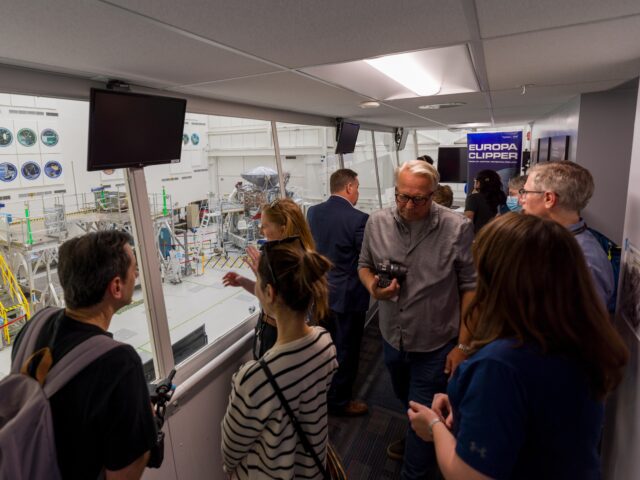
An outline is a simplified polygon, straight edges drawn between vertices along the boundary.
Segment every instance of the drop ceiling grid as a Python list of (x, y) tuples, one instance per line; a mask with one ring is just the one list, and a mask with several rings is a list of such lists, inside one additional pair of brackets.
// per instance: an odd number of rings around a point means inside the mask
[(529, 0), (510, 0), (506, 2), (502, 0), (475, 0), (481, 35), (484, 38), (528, 32), (589, 22), (593, 22), (621, 17), (629, 15), (640, 14), (640, 3), (636, 0), (537, 0), (533, 2)]
[(183, 0), (177, 4), (171, 0), (109, 0), (113, 3), (239, 50), (290, 68), (297, 68), (349, 61), (392, 53), (463, 43), (469, 38), (463, 11), (459, 1), (423, 0), (403, 0), (399, 1), (381, 0), (329, 0), (314, 3), (289, 0), (258, 2), (239, 2), (235, 0)]
[(349, 116), (353, 114), (362, 112), (358, 105), (368, 98), (289, 72), (268, 75), (244, 78), (223, 82), (219, 82), (191, 87), (179, 87), (172, 90), (199, 95), (208, 96), (241, 102), (300, 112), (334, 116)]
[(542, 32), (536, 32), (493, 39), (483, 41), (488, 75), (491, 90), (510, 89), (529, 82), (538, 85), (561, 84), (576, 84), (586, 81), (600, 81), (624, 78), (630, 79), (637, 75), (640, 70), (640, 16), (594, 24), (589, 24)]
[(175, 33), (109, 6), (75, 0), (60, 0), (55, 3), (55, 8), (46, 0), (35, 0), (31, 2), (5, 2), (0, 20), (3, 41), (0, 45), (0, 57), (36, 64), (120, 78), (124, 80), (140, 80), (159, 85), (187, 84), (270, 71), (275, 69), (263, 63), (251, 60)]

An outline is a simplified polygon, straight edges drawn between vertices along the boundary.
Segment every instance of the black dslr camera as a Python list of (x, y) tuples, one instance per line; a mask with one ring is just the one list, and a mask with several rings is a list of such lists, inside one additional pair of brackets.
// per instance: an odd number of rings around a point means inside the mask
[(385, 288), (389, 286), (394, 278), (398, 279), (398, 282), (401, 282), (407, 274), (407, 268), (400, 264), (390, 261), (384, 261), (386, 262), (381, 262), (376, 265), (376, 274), (379, 278), (378, 283), (378, 288)]
[(158, 383), (149, 385), (150, 394), (150, 398), (155, 410), (155, 417), (157, 436), (156, 444), (152, 448), (150, 452), (150, 457), (147, 466), (150, 468), (160, 468), (164, 458), (164, 433), (162, 429), (165, 419), (166, 406), (172, 397), (175, 390), (175, 386), (172, 381), (176, 373), (175, 368), (170, 373), (168, 377), (162, 380)]

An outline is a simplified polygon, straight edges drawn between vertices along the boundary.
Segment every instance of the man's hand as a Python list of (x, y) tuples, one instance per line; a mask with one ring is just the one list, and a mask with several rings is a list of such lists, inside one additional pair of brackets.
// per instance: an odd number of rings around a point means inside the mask
[(449, 379), (452, 376), (460, 363), (467, 359), (467, 354), (460, 349), (456, 345), (447, 355), (444, 373), (449, 375)]
[(371, 281), (369, 286), (369, 290), (374, 298), (381, 300), (389, 300), (395, 297), (399, 294), (400, 286), (396, 278), (394, 278), (388, 287), (384, 288), (378, 287), (379, 278), (376, 274)]
[(453, 414), (448, 395), (440, 393), (436, 393), (433, 399), (432, 405), (432, 409), (439, 417), (443, 421), (444, 421), (447, 428), (451, 429), (453, 425)]

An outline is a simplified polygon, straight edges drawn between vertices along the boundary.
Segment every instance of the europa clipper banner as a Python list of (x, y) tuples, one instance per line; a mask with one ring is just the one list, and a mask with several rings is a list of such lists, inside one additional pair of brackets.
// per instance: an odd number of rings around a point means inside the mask
[(468, 169), (467, 192), (471, 192), (473, 188), (473, 183), (476, 174), (482, 170), (489, 169), (496, 171), (500, 176), (506, 192), (508, 180), (520, 172), (522, 144), (522, 132), (497, 132), (495, 133), (471, 133), (467, 134), (468, 148)]

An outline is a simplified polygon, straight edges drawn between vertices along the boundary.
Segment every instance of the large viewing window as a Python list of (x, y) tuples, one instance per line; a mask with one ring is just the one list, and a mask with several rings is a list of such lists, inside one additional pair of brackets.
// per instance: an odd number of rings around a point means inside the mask
[[(247, 320), (260, 309), (255, 295), (238, 287), (223, 287), (223, 276), (231, 271), (253, 279), (244, 259), (245, 247), (260, 241), (260, 207), (282, 196), (281, 181), (286, 195), (298, 203), (303, 210), (329, 197), (329, 177), (339, 166), (339, 156), (334, 154), (336, 128), (187, 113), (180, 163), (149, 166), (143, 171), (150, 217), (142, 219), (153, 226), (151, 240), (147, 234), (137, 249), (144, 249), (138, 257), (142, 267), (157, 255), (160, 273), (140, 282), (132, 303), (115, 314), (109, 328), (117, 340), (132, 344), (142, 359), (148, 380), (155, 378), (153, 352), (163, 357), (163, 369), (168, 369), (166, 352), (171, 348), (176, 365), (236, 330), (249, 331)], [(134, 233), (133, 218), (144, 200), (127, 194), (125, 170), (86, 172), (89, 102), (0, 94), (0, 202), (0, 265), (4, 280), (0, 324), (0, 378), (9, 372), (11, 346), (18, 331), (31, 315), (47, 305), (64, 306), (64, 296), (56, 276), (58, 246), (68, 238), (95, 230), (119, 229)], [(360, 197), (357, 207), (369, 213), (379, 208), (379, 181), (384, 205), (391, 205), (396, 154), (392, 134), (361, 129), (354, 154), (344, 155), (344, 166), (359, 173)], [(151, 292), (155, 284), (160, 295), (153, 305), (145, 305), (146, 291)], [(280, 148), (280, 170), (275, 151), (276, 137)], [(149, 311), (157, 313), (150, 320)]]

